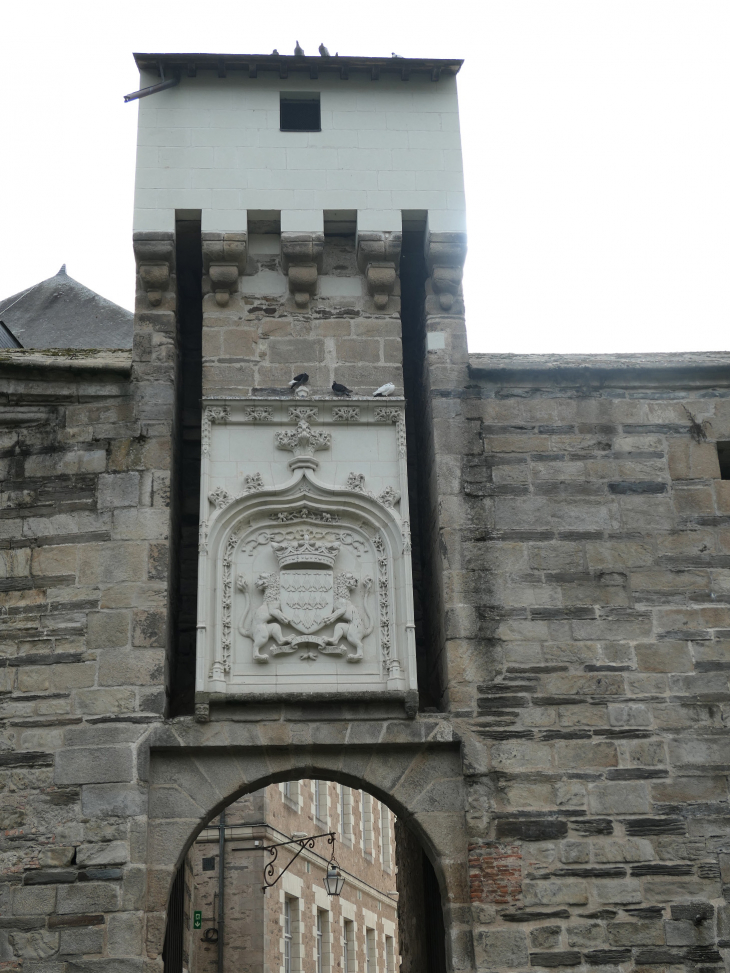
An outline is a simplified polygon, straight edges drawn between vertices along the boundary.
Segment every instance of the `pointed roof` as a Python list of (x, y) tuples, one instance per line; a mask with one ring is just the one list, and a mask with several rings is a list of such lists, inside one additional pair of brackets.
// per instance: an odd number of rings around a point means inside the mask
[(130, 348), (132, 344), (133, 313), (110, 301), (68, 276), (65, 263), (56, 275), (40, 282), (26, 290), (0, 301), (0, 323), (23, 348)]

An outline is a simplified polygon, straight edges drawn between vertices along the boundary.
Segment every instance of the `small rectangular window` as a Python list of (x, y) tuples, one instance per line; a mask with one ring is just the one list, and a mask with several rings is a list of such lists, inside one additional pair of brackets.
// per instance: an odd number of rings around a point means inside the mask
[(316, 934), (316, 961), (317, 973), (328, 973), (330, 966), (329, 923), (329, 914), (326, 910), (317, 909)]
[(395, 973), (395, 967), (394, 944), (393, 937), (385, 935), (385, 951), (386, 973)]
[(298, 809), (299, 801), (299, 781), (288, 781), (283, 784), (283, 796), (290, 805), (295, 805)]
[(340, 785), (340, 829), (343, 838), (350, 840), (352, 836), (352, 798), (350, 788), (344, 785)]
[(315, 816), (318, 821), (326, 826), (327, 820), (327, 782), (315, 780), (314, 784), (315, 792)]
[(391, 870), (390, 821), (389, 812), (385, 804), (380, 804), (380, 825), (381, 847), (381, 853), (382, 863), (385, 870)]
[(280, 92), (280, 130), (292, 132), (321, 132), (320, 94), (311, 92), (301, 93), (290, 93)]
[(368, 856), (373, 855), (373, 828), (372, 799), (371, 795), (365, 792), (361, 792), (361, 813), (362, 835), (362, 849), (364, 854)]
[(215, 871), (215, 857), (203, 857), (202, 860), (202, 871)]
[(354, 953), (355, 949), (354, 928), (354, 923), (350, 920), (343, 920), (343, 973), (354, 973)]
[(295, 896), (286, 896), (284, 903), (284, 973), (300, 973), (301, 967), (300, 902)]
[(287, 896), (284, 903), (284, 973), (292, 973), (292, 906), (291, 899)]
[(721, 479), (726, 480), (730, 480), (730, 441), (717, 441), (717, 449)]
[(316, 959), (317, 973), (323, 973), (323, 931), (322, 910), (317, 910), (316, 937)]
[(366, 973), (376, 973), (376, 957), (375, 952), (376, 948), (375, 941), (375, 929), (366, 928)]

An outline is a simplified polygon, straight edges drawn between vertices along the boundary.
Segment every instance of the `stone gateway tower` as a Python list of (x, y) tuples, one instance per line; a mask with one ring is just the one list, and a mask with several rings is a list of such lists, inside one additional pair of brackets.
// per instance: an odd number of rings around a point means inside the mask
[(709, 973), (727, 968), (730, 955), (730, 739), (730, 482), (730, 355), (585, 357), (469, 355), (461, 283), (466, 244), (456, 84), (460, 61), (389, 58), (137, 54), (145, 97), (140, 99), (134, 240), (137, 286), (133, 349), (0, 348), (2, 419), (0, 581), (2, 887), (0, 891), (0, 959), (10, 968), (36, 973), (162, 973), (168, 901), (174, 877), (197, 836), (228, 804), (275, 782), (329, 780), (371, 793), (397, 815), (401, 973), (504, 973), (569, 967), (613, 973)]

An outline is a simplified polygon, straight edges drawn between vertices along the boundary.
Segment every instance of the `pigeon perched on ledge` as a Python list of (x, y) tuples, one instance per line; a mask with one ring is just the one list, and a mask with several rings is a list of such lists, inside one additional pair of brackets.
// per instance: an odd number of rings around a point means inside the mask
[(323, 43), (321, 43), (318, 48), (319, 52), (322, 57), (329, 57), (330, 55), (329, 51)]
[(289, 382), (289, 386), (292, 392), (296, 391), (299, 387), (307, 383), (309, 379), (309, 375), (305, 372), (302, 372)]
[(343, 385), (337, 382), (333, 382), (332, 389), (335, 394), (339, 396), (344, 396), (349, 397), (352, 393), (350, 389)]
[(378, 389), (373, 393), (374, 397), (385, 397), (389, 396), (394, 392), (396, 387), (393, 383), (386, 383)]
[(304, 56), (304, 52), (297, 39), (296, 44), (294, 51), (294, 55), (298, 57), (302, 57)]

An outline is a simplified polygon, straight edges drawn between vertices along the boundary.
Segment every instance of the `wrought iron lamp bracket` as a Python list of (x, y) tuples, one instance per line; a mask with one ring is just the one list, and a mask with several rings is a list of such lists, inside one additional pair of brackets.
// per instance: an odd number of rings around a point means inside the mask
[[(262, 850), (268, 852), (272, 859), (264, 868), (264, 884), (261, 889), (265, 893), (267, 889), (273, 887), (305, 849), (313, 849), (316, 841), (322, 838), (327, 838), (328, 844), (332, 846), (332, 852), (333, 856), (336, 832), (330, 832), (297, 839), (292, 839), (288, 841), (265, 846)], [(278, 849), (292, 845), (298, 846), (298, 850), (274, 879), (275, 865), (278, 858)]]

